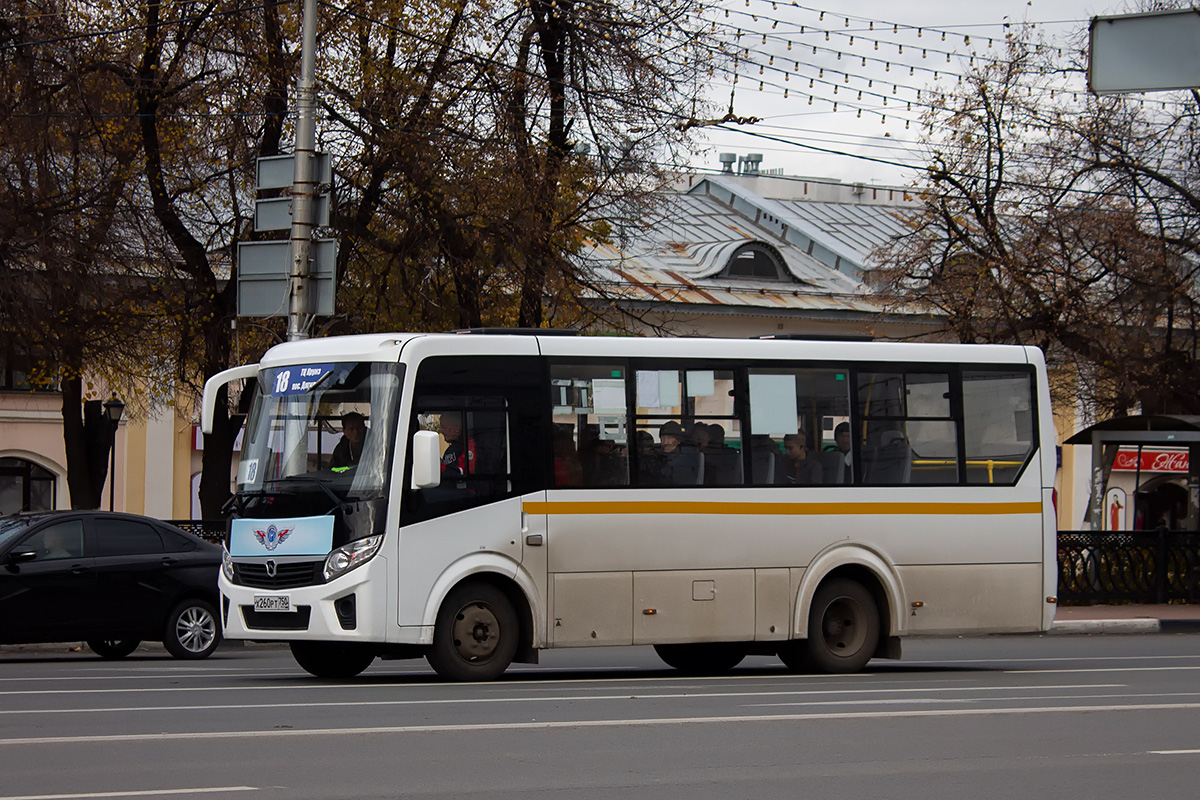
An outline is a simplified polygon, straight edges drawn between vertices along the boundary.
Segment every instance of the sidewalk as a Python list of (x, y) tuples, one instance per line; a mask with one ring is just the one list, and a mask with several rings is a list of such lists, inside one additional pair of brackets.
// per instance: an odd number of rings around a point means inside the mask
[(1058, 634), (1133, 633), (1200, 633), (1200, 604), (1186, 605), (1149, 605), (1136, 605), (1059, 606), (1051, 633)]

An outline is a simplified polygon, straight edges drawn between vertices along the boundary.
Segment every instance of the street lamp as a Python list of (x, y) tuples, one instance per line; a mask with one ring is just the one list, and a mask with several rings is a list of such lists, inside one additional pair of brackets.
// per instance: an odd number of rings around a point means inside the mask
[(110, 474), (109, 478), (110, 484), (110, 511), (114, 511), (115, 479), (115, 452), (116, 432), (124, 411), (125, 405), (114, 395), (103, 404), (104, 414), (112, 427), (112, 440), (110, 448)]

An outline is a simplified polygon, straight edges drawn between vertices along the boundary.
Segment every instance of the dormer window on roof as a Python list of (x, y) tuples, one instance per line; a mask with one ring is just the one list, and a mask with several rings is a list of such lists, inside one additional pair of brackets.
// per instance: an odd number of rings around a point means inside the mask
[(723, 277), (751, 278), (757, 279), (785, 281), (793, 279), (790, 272), (785, 268), (782, 257), (773, 247), (761, 242), (752, 242), (740, 246), (730, 257), (722, 274)]

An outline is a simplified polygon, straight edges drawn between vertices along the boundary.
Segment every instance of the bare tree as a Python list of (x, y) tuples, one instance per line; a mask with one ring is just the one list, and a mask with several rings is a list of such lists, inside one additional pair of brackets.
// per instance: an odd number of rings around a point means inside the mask
[(157, 312), (156, 296), (145, 279), (136, 247), (132, 247), (125, 197), (137, 171), (137, 151), (130, 105), (121, 85), (104, 66), (109, 55), (104, 39), (73, 36), (69, 3), (45, 0), (12, 7), (0, 32), (0, 58), (6, 79), (0, 87), (0, 204), (7, 210), (0, 221), (0, 334), (29, 360), (34, 382), (61, 390), (67, 481), (73, 507), (99, 507), (112, 438), (112, 427), (100, 418), (96, 387), (85, 386), (85, 375), (108, 379), (111, 386), (128, 386), (119, 376), (128, 375), (132, 365), (148, 363), (146, 334)]
[(924, 203), (908, 221), (912, 230), (876, 253), (871, 281), (896, 302), (928, 304), (946, 316), (946, 335), (968, 342), (1017, 342), (1041, 346), (1056, 364), (1072, 367), (1080, 380), (1069, 387), (1100, 415), (1121, 414), (1138, 405), (1144, 413), (1200, 412), (1200, 364), (1196, 359), (1196, 269), (1200, 232), (1197, 226), (1195, 104), (1172, 98), (1170, 107), (1149, 109), (1135, 99), (1100, 99), (1062, 90), (1061, 75), (1072, 73), (1073, 65), (1050, 62), (1057, 50), (1014, 34), (1010, 36), (1007, 60), (985, 63), (955, 92), (942, 95), (925, 122), (930, 165), (920, 188)]
[(339, 204), (340, 273), (358, 328), (410, 322), (428, 328), (490, 324), (542, 325), (550, 308), (559, 322), (582, 318), (582, 308), (572, 301), (586, 281), (576, 257), (584, 241), (603, 239), (614, 207), (635, 218), (629, 207), (647, 202), (666, 164), (686, 145), (687, 131), (678, 123), (699, 108), (697, 80), (712, 60), (702, 42), (700, 6), (685, 0), (639, 6), (580, 2), (479, 4), (454, 0), (436, 17), (421, 18), (401, 5), (349, 3), (333, 10), (327, 44), (330, 125), (325, 137), (337, 147), (344, 185)]

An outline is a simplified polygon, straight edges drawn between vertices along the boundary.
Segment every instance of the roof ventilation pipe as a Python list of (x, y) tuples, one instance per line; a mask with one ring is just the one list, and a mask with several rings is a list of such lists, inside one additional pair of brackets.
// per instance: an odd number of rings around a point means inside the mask
[(756, 175), (760, 173), (760, 166), (763, 159), (762, 154), (757, 154), (751, 153), (739, 159), (742, 174), (747, 175)]
[(737, 160), (736, 154), (732, 153), (721, 153), (717, 156), (722, 166), (722, 173), (733, 173), (733, 166)]

